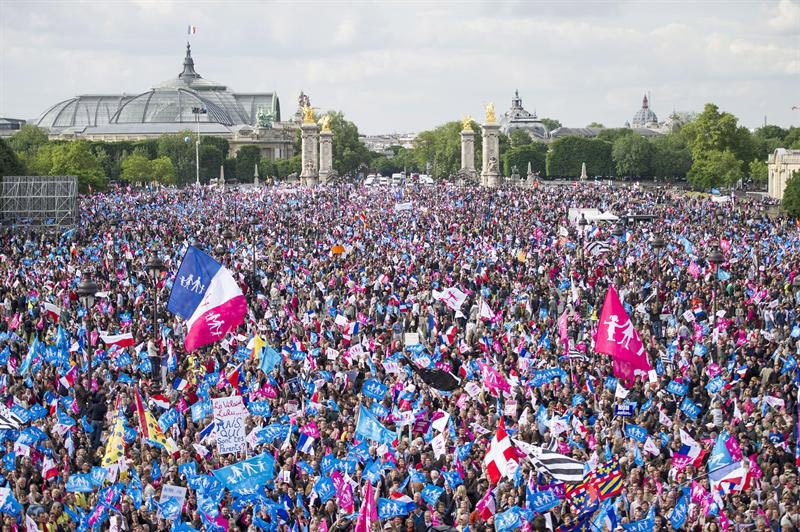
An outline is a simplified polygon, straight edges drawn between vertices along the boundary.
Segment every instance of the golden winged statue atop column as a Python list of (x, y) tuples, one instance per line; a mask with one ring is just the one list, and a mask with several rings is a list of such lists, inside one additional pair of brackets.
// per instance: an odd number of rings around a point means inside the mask
[(496, 117), (495, 115), (494, 104), (491, 102), (487, 104), (486, 109), (486, 122), (488, 123), (492, 123), (496, 122)]
[(471, 122), (472, 124), (472, 119), (469, 115), (465, 115), (462, 119), (462, 131), (472, 131), (472, 129)]
[(313, 124), (314, 122), (313, 113), (313, 109), (310, 105), (307, 105), (303, 106), (304, 117), (303, 122), (307, 124)]
[(327, 114), (326, 114), (318, 122), (321, 127), (321, 131), (324, 132), (331, 132), (331, 116)]

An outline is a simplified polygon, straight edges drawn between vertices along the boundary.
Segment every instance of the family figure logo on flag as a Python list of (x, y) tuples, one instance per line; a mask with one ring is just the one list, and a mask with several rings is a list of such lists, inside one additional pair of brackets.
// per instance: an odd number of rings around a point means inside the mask
[[(644, 346), (620, 300), (615, 289), (612, 284), (607, 292), (599, 320), (599, 324), (595, 334), (595, 352), (611, 355), (613, 360), (614, 376), (631, 381), (638, 374), (645, 376), (652, 370), (647, 358)], [(620, 336), (616, 335), (619, 330)]]
[(188, 352), (222, 339), (226, 333), (234, 329), (243, 323), (247, 308), (245, 297), (230, 271), (200, 250), (194, 247), (188, 247), (176, 277), (180, 281), (173, 285), (168, 305), (168, 310), (186, 319), (187, 332), (185, 345)]

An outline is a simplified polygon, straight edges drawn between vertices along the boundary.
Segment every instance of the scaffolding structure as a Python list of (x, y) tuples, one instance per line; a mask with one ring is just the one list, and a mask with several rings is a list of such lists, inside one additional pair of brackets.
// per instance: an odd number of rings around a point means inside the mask
[(77, 224), (77, 178), (73, 176), (5, 176), (2, 182), (2, 196), (0, 202), (0, 213), (4, 226), (24, 227), (35, 230), (68, 227)]

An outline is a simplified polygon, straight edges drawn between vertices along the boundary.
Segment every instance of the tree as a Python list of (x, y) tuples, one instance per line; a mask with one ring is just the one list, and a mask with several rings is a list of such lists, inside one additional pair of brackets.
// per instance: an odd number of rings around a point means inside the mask
[(731, 151), (710, 150), (704, 153), (702, 157), (695, 159), (688, 174), (689, 181), (695, 189), (705, 190), (722, 185), (734, 185), (743, 175), (740, 162)]
[(586, 162), (587, 170), (591, 175), (609, 176), (614, 175), (614, 168), (612, 156), (612, 144), (606, 141), (575, 136), (569, 136), (558, 139), (550, 144), (546, 159), (547, 176), (580, 176), (582, 163)]
[(52, 175), (53, 161), (53, 154), (60, 145), (55, 143), (49, 143), (39, 147), (32, 156), (28, 158), (25, 162), (27, 173), (31, 175)]
[(236, 154), (236, 177), (241, 182), (251, 182), (253, 181), (256, 164), (261, 159), (261, 151), (259, 147), (255, 145), (246, 145), (240, 147)]
[(531, 169), (534, 173), (538, 172), (542, 176), (546, 169), (546, 163), (547, 145), (537, 142), (533, 142), (526, 145), (513, 147), (506, 152), (503, 157), (504, 171), (505, 175), (511, 175), (515, 166), (521, 176), (527, 175), (528, 164), (530, 163)]
[(787, 181), (786, 186), (784, 190), (782, 202), (783, 207), (789, 215), (795, 218), (800, 218), (800, 171), (794, 171), (791, 177)]
[(630, 128), (608, 128), (599, 132), (596, 138), (602, 140), (612, 143), (616, 142), (620, 138), (626, 136), (634, 135), (636, 133)]
[(738, 161), (742, 170), (746, 168), (747, 162), (755, 158), (756, 148), (750, 133), (747, 128), (737, 126), (738, 119), (729, 112), (720, 112), (716, 105), (708, 103), (696, 119), (685, 125), (680, 131), (686, 140), (695, 161), (704, 157), (706, 153), (713, 151), (730, 151)]
[(651, 172), (653, 176), (660, 179), (677, 178), (681, 178), (685, 177), (692, 165), (692, 160), (691, 153), (685, 141), (680, 135), (673, 133), (655, 136), (651, 141), (652, 148), (651, 159)]
[(768, 167), (766, 161), (762, 160), (754, 159), (749, 164), (749, 175), (755, 183), (766, 183), (768, 179)]
[(10, 147), (19, 154), (23, 154), (23, 156), (32, 156), (39, 147), (48, 143), (47, 131), (32, 124), (24, 124), (17, 133), (16, 133), (7, 141)]
[(616, 165), (617, 174), (622, 176), (626, 175), (630, 178), (637, 176), (643, 176), (650, 175), (650, 166), (652, 150), (651, 144), (639, 134), (620, 136), (613, 144), (612, 151), (612, 156)]
[(122, 170), (121, 177), (130, 182), (148, 182), (153, 180), (151, 161), (140, 152), (136, 151), (122, 160)]
[[(175, 134), (167, 134), (159, 136), (157, 140), (157, 156), (168, 156), (173, 164), (175, 170), (176, 182), (179, 184), (185, 184), (192, 183), (196, 180), (195, 153), (195, 136), (188, 130)], [(203, 142), (201, 139), (201, 147)]]
[[(199, 156), (200, 156), (201, 182), (206, 183), (212, 178), (218, 177), (220, 167), (223, 163), (224, 159), (224, 155), (222, 149), (217, 145), (205, 142), (206, 138), (204, 137), (201, 142)], [(250, 173), (252, 176), (252, 168)]]
[(84, 140), (77, 140), (64, 144), (58, 145), (52, 154), (52, 167), (50, 171), (50, 175), (78, 176), (79, 191), (84, 192), (88, 191), (89, 186), (96, 190), (105, 188), (107, 184), (107, 179), (100, 164), (90, 150), (89, 143)]
[(585, 127), (590, 128), (604, 128), (605, 126), (601, 123), (593, 121), (594, 122), (591, 122)]
[(326, 113), (331, 117), (330, 127), (333, 134), (332, 141), (332, 150), (333, 168), (341, 175), (355, 175), (357, 168), (363, 164), (368, 164), (371, 158), (369, 150), (360, 140), (357, 125), (345, 119), (344, 114), (340, 111), (330, 111)]
[(561, 122), (555, 119), (547, 118), (540, 118), (539, 120), (547, 127), (548, 131), (552, 131), (555, 129), (562, 127)]
[(529, 133), (524, 130), (518, 129), (514, 129), (509, 133), (509, 137), (510, 141), (512, 147), (522, 146), (531, 144), (533, 141)]
[(7, 176), (21, 175), (25, 173), (23, 165), (16, 153), (11, 148), (1, 137), (0, 140), (0, 177)]
[(150, 174), (152, 179), (157, 182), (166, 185), (175, 183), (176, 179), (175, 170), (172, 162), (170, 158), (165, 156), (162, 156), (150, 161)]

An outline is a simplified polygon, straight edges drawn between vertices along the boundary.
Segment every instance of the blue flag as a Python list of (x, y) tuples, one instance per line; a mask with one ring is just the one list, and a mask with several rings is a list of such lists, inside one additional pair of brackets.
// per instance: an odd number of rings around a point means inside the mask
[(202, 251), (191, 246), (187, 249), (177, 273), (171, 292), (167, 308), (171, 312), (178, 315), (187, 320), (191, 317), (203, 298), (212, 280), (221, 267), (219, 263)]
[(397, 433), (388, 429), (381, 424), (375, 415), (362, 405), (360, 405), (360, 410), (356, 428), (356, 434), (362, 437), (376, 442), (380, 444), (387, 444), (397, 439)]

